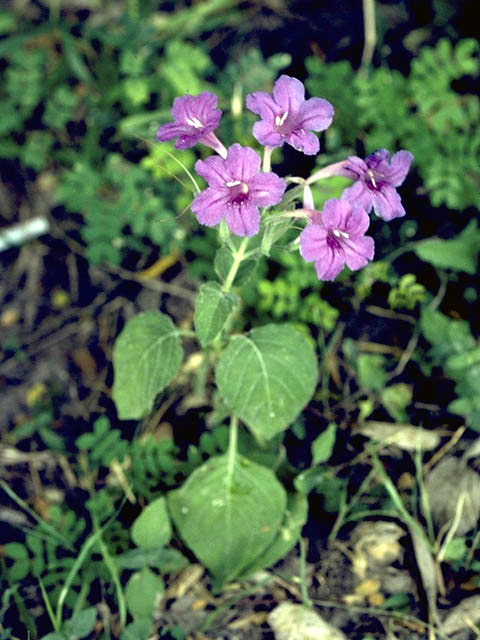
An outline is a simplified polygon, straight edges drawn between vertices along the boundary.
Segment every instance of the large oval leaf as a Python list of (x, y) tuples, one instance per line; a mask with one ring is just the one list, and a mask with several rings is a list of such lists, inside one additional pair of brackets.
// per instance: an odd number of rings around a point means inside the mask
[(120, 419), (139, 419), (151, 411), (156, 395), (168, 384), (178, 371), (183, 357), (183, 351), (178, 336), (177, 330), (169, 317), (157, 311), (147, 311), (136, 316), (129, 321), (117, 339), (113, 354), (114, 378), (113, 397)]
[(172, 517), (181, 537), (198, 558), (213, 573), (215, 588), (220, 588), (227, 581), (239, 576), (267, 550), (275, 539), (283, 520), (286, 503), (286, 493), (272, 471), (237, 455), (232, 459), (226, 455), (213, 458), (192, 473), (184, 485), (167, 496), (168, 504)]
[(314, 391), (317, 379), (317, 363), (313, 349), (304, 337), (292, 327), (287, 325), (268, 325), (254, 330), (246, 336), (240, 336), (233, 338), (221, 356), (216, 369), (216, 381), (221, 394), (227, 406), (241, 418), (257, 436), (268, 439), (287, 428), (310, 399)]

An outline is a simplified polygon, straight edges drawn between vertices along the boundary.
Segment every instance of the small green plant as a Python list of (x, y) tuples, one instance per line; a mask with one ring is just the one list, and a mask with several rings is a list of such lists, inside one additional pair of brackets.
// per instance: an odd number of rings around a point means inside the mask
[(449, 410), (465, 417), (470, 427), (476, 431), (480, 431), (480, 394), (478, 386), (478, 377), (480, 373), (480, 350), (472, 334), (466, 321), (450, 319), (440, 312), (427, 309), (422, 311), (421, 326), (423, 334), (432, 346), (429, 352), (431, 364), (443, 366), (448, 376), (456, 382), (455, 390), (458, 397), (450, 403)]

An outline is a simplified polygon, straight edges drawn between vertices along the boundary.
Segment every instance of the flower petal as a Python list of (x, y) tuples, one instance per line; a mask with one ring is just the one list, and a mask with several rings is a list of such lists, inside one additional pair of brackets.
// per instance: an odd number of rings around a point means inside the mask
[(409, 151), (401, 150), (394, 154), (391, 160), (390, 166), (387, 171), (386, 175), (390, 183), (393, 187), (397, 187), (402, 184), (407, 174), (414, 156)]
[(287, 112), (290, 114), (297, 113), (301, 105), (304, 101), (305, 91), (304, 86), (298, 79), (285, 75), (281, 75), (275, 83), (273, 90), (273, 97), (275, 101), (281, 108), (283, 113)]
[(211, 227), (217, 225), (227, 212), (229, 201), (227, 193), (223, 193), (217, 189), (209, 187), (197, 195), (191, 204), (191, 208), (197, 218), (198, 222)]
[(246, 100), (246, 105), (247, 109), (258, 115), (260, 115), (263, 119), (268, 120), (273, 124), (275, 117), (280, 114), (281, 108), (275, 102), (273, 98), (269, 93), (263, 91), (259, 91), (247, 95)]
[(285, 135), (285, 139), (291, 146), (307, 155), (316, 155), (319, 150), (319, 141), (316, 135), (308, 131), (301, 129), (294, 129), (290, 134)]
[(365, 158), (365, 162), (369, 169), (370, 169), (374, 172), (378, 172), (384, 174), (388, 169), (388, 163), (390, 154), (388, 150), (384, 149), (380, 149), (369, 155)]
[(370, 219), (368, 215), (365, 210), (357, 206), (352, 205), (352, 210), (346, 221), (346, 224), (343, 230), (351, 236), (360, 236), (365, 234), (369, 227)]
[(317, 276), (320, 280), (327, 281), (334, 280), (343, 268), (345, 263), (345, 259), (343, 253), (343, 251), (334, 249), (331, 247), (326, 246), (321, 259), (316, 261), (314, 264)]
[(368, 170), (368, 167), (364, 160), (356, 156), (350, 156), (345, 163), (344, 169), (346, 170), (346, 177), (350, 177), (353, 179), (357, 179), (365, 175)]
[(222, 111), (216, 109), (218, 99), (216, 95), (209, 92), (204, 92), (196, 96), (187, 95), (175, 98), (171, 111), (172, 115), (176, 121), (184, 123), (195, 118), (201, 123), (203, 131), (207, 126), (211, 130), (212, 125), (218, 126)]
[(239, 204), (233, 204), (228, 207), (226, 215), (227, 226), (231, 232), (239, 236), (252, 236), (259, 232), (260, 215), (257, 207), (247, 201)]
[(218, 127), (222, 115), (222, 111), (216, 108), (218, 103), (218, 99), (217, 95), (207, 92), (202, 92), (197, 98), (197, 103), (196, 107), (198, 110), (198, 117), (201, 122), (203, 122), (208, 130), (212, 130)]
[(395, 218), (404, 216), (406, 212), (403, 206), (399, 195), (393, 186), (384, 185), (380, 191), (373, 192), (373, 207), (376, 215), (387, 221), (389, 221)]
[(158, 130), (156, 136), (157, 140), (162, 142), (170, 140), (176, 137), (188, 135), (188, 131), (185, 126), (176, 122), (172, 122), (161, 126)]
[(323, 255), (327, 247), (327, 231), (322, 224), (307, 224), (307, 225), (300, 234), (300, 255), (308, 262), (319, 260)]
[(232, 180), (239, 180), (248, 184), (251, 179), (259, 172), (261, 163), (261, 158), (251, 147), (242, 147), (240, 144), (236, 143), (229, 147), (225, 162), (225, 166)]
[(325, 202), (322, 214), (322, 221), (327, 230), (344, 230), (346, 225), (346, 221), (352, 210), (352, 205), (347, 200), (332, 198)]
[(317, 131), (322, 131), (329, 127), (332, 121), (334, 114), (334, 108), (328, 101), (320, 98), (310, 98), (301, 105), (298, 115), (298, 123), (300, 128)]
[(225, 183), (232, 179), (227, 169), (224, 159), (218, 156), (210, 156), (203, 160), (198, 160), (195, 164), (195, 169), (196, 173), (206, 180), (211, 187), (225, 187)]
[(353, 271), (357, 270), (365, 266), (369, 260), (373, 259), (374, 251), (374, 243), (373, 238), (366, 236), (362, 236), (357, 238), (342, 239), (342, 246), (347, 266)]
[(255, 206), (264, 207), (270, 205), (278, 204), (281, 200), (285, 191), (286, 187), (285, 181), (272, 171), (267, 173), (260, 173), (253, 177), (249, 182), (249, 199)]
[(368, 214), (372, 208), (374, 197), (374, 192), (367, 187), (362, 180), (357, 180), (354, 184), (344, 190), (342, 194), (341, 198), (349, 201), (352, 205), (364, 209)]
[(253, 124), (253, 135), (260, 144), (271, 147), (278, 147), (283, 145), (284, 141), (283, 136), (276, 132), (273, 125), (269, 122), (265, 120), (260, 120)]

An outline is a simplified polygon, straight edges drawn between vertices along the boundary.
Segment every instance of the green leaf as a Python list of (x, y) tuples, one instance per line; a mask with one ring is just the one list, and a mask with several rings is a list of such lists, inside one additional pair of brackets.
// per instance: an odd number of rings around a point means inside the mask
[(150, 618), (140, 618), (129, 624), (125, 628), (120, 637), (120, 640), (146, 640), (150, 635), (152, 627), (152, 622)]
[(227, 581), (240, 575), (266, 552), (276, 537), (284, 516), (286, 501), (285, 491), (271, 470), (237, 455), (233, 460), (226, 455), (212, 458), (193, 472), (183, 486), (168, 495), (168, 505), (173, 519), (181, 537), (198, 558), (213, 574), (215, 588), (219, 589)]
[(183, 351), (178, 336), (177, 330), (168, 316), (156, 311), (147, 311), (136, 316), (130, 320), (117, 339), (113, 354), (113, 362), (115, 379), (113, 391), (113, 396), (120, 419), (139, 419), (151, 411), (156, 396), (172, 379), (178, 371), (183, 357)]
[(257, 571), (271, 566), (286, 556), (286, 555), (294, 546), (298, 540), (302, 529), (307, 519), (308, 513), (308, 501), (305, 495), (298, 493), (288, 495), (288, 501), (284, 519), (280, 529), (275, 539), (266, 551), (245, 573)]
[(390, 415), (398, 422), (408, 422), (408, 417), (406, 410), (407, 406), (412, 402), (412, 386), (404, 383), (395, 383), (381, 390), (381, 402)]
[(465, 560), (468, 553), (469, 549), (467, 545), (465, 537), (453, 537), (448, 543), (445, 550), (444, 557), (445, 561), (450, 563), (457, 562), (461, 562)]
[(237, 297), (232, 294), (224, 294), (219, 284), (214, 282), (207, 282), (201, 286), (197, 299), (195, 308), (194, 321), (195, 329), (201, 346), (204, 347), (212, 341), (220, 332), (231, 314), (234, 310), (237, 304)]
[(42, 637), (41, 640), (67, 640), (67, 636), (64, 634), (60, 632), (52, 632)]
[(365, 389), (379, 391), (384, 387), (387, 381), (387, 375), (384, 368), (385, 364), (385, 359), (382, 355), (376, 354), (359, 354), (357, 359), (358, 381), (360, 386)]
[(157, 569), (163, 573), (170, 573), (180, 571), (190, 564), (186, 557), (177, 550), (159, 547), (161, 548), (147, 550), (139, 549), (134, 549), (116, 556), (115, 560), (119, 568), (124, 569), (137, 570), (149, 566)]
[(317, 364), (314, 350), (308, 341), (292, 327), (287, 325), (268, 325), (253, 330), (248, 335), (234, 337), (221, 355), (216, 370), (216, 382), (226, 405), (244, 421), (256, 436), (265, 439), (271, 438), (288, 427), (311, 398), (317, 381)]
[(476, 220), (472, 220), (469, 224), (457, 237), (450, 240), (438, 239), (431, 239), (422, 241), (415, 246), (415, 251), (420, 258), (436, 267), (452, 269), (456, 271), (464, 271), (474, 276), (476, 269), (477, 258), (480, 246), (480, 232), (478, 229)]
[(334, 423), (330, 423), (325, 431), (316, 438), (312, 444), (312, 466), (325, 462), (330, 458), (335, 444), (336, 432), (336, 426)]
[(74, 614), (70, 619), (65, 622), (65, 630), (67, 634), (82, 638), (90, 634), (94, 627), (96, 619), (96, 612), (95, 608), (91, 607)]
[(161, 597), (164, 591), (164, 584), (162, 579), (155, 574), (149, 569), (145, 567), (140, 571), (133, 574), (129, 580), (125, 588), (125, 593), (128, 609), (134, 618), (151, 618), (158, 601)]
[(324, 467), (313, 467), (301, 473), (295, 478), (294, 483), (295, 488), (302, 494), (307, 495), (314, 490), (323, 495), (324, 499), (324, 507), (326, 511), (331, 512), (338, 511), (339, 506), (344, 498), (347, 480), (339, 478), (329, 469)]
[(133, 524), (131, 532), (132, 539), (137, 546), (145, 550), (155, 549), (166, 545), (170, 540), (172, 533), (169, 517), (167, 511), (165, 498), (162, 496), (148, 505), (138, 517)]
[(24, 579), (29, 573), (31, 569), (31, 565), (27, 548), (23, 544), (15, 542), (7, 543), (4, 547), (4, 552), (7, 557), (13, 560), (12, 566), (8, 568), (8, 574), (10, 582), (18, 582)]
[[(222, 282), (226, 280), (235, 259), (229, 248), (223, 246), (220, 247), (215, 256), (214, 266), (216, 273)], [(258, 258), (253, 258), (242, 261), (234, 279), (233, 285), (238, 286), (243, 286), (252, 277), (255, 272), (258, 262)]]
[(3, 551), (6, 556), (15, 560), (28, 560), (29, 556), (27, 549), (23, 544), (16, 542), (12, 542), (4, 545)]

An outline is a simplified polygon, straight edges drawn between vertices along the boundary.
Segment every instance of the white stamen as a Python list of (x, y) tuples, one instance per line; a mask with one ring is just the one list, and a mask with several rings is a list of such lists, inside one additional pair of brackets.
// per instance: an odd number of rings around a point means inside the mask
[(282, 116), (278, 116), (278, 114), (275, 118), (275, 125), (278, 126), (278, 127), (283, 125), (285, 121), (288, 116), (288, 111), (286, 111)]
[(247, 194), (249, 192), (249, 188), (247, 184), (245, 183), (240, 183), (242, 184), (241, 189), (242, 193)]
[(230, 187), (238, 186), (238, 185), (242, 184), (241, 181), (237, 180), (233, 181), (230, 181), (225, 183), (225, 186)]
[(370, 168), (366, 173), (370, 180), (374, 188), (377, 188), (377, 186), (374, 175), (373, 171)]
[(350, 239), (348, 238), (350, 237), (348, 233), (337, 229), (334, 229), (333, 232), (334, 235), (338, 238), (342, 237), (346, 239)]
[(203, 125), (196, 116), (192, 118), (188, 118), (187, 117), (186, 122), (188, 125), (198, 129), (203, 127)]

